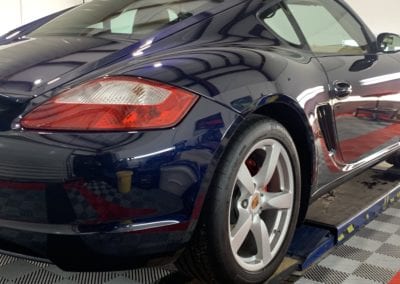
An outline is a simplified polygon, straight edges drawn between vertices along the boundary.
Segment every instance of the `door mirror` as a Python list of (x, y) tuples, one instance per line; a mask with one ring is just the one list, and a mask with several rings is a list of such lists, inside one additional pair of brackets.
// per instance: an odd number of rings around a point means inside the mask
[(392, 53), (400, 51), (400, 36), (396, 34), (388, 33), (383, 33), (378, 36), (377, 41), (378, 49), (383, 52), (388, 53)]
[(365, 55), (365, 58), (357, 60), (352, 64), (349, 70), (351, 72), (357, 72), (365, 70), (373, 66), (376, 61), (378, 60), (378, 56), (374, 54), (372, 55)]

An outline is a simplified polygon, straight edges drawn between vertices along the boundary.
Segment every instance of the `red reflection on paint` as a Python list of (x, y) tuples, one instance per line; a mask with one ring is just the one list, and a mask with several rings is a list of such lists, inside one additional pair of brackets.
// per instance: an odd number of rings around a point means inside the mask
[(46, 184), (42, 183), (26, 183), (14, 182), (4, 181), (0, 181), (0, 188), (6, 189), (17, 190), (37, 191), (42, 191), (46, 189)]
[(108, 201), (92, 192), (91, 190), (86, 187), (84, 182), (72, 182), (64, 185), (65, 190), (74, 190), (78, 191), (93, 208), (99, 216), (99, 221), (105, 221), (127, 219), (138, 217), (142, 217), (150, 215), (156, 213), (157, 211), (153, 209), (141, 208), (126, 208), (114, 203)]

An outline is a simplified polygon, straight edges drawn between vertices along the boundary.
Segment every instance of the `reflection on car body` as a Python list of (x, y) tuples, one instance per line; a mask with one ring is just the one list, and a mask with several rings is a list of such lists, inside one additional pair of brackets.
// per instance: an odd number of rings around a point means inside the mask
[(92, 270), (119, 269), (174, 262), (179, 269), (206, 282), (235, 283), (261, 283), (270, 277), (284, 256), (298, 222), (302, 222), (309, 203), (349, 178), (396, 153), (400, 148), (399, 140), (400, 36), (388, 33), (375, 36), (342, 0), (286, 0), (278, 1), (244, 0), (217, 1), (205, 0), (182, 1), (98, 0), (54, 14), (9, 32), (0, 39), (0, 248), (26, 255), (47, 259), (67, 270)]

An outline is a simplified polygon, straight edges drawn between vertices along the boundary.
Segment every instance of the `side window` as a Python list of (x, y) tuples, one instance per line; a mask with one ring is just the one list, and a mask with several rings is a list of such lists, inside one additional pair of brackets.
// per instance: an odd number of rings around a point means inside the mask
[[(149, 5), (139, 9), (133, 7), (129, 7), (116, 13), (103, 21), (92, 25), (87, 28), (94, 29), (96, 33), (100, 30), (114, 34), (124, 34), (128, 35), (133, 33), (144, 34), (149, 33), (172, 22), (179, 20), (179, 18), (188, 14), (184, 12), (183, 7), (175, 5), (170, 5), (170, 9), (162, 5)], [(176, 12), (173, 8), (177, 8)]]
[(347, 12), (346, 9), (335, 1), (329, 0), (321, 0), (317, 1), (309, 0), (284, 0), (288, 8), (300, 27), (312, 51), (316, 53), (333, 54), (345, 54), (349, 55), (358, 54), (364, 54), (368, 48), (368, 43), (365, 37), (361, 26), (352, 15)]
[(134, 9), (135, 10), (129, 10), (122, 13), (117, 17), (113, 19), (111, 19), (111, 32), (113, 33), (128, 34), (132, 33), (134, 21), (135, 18), (138, 10)]
[(120, 14), (103, 22), (100, 22), (96, 24), (89, 26), (88, 28), (92, 29), (103, 30), (109, 30), (109, 32), (116, 34), (131, 34), (133, 29), (134, 21), (138, 10), (136, 9), (132, 9), (134, 10), (130, 10), (124, 11)]
[(264, 22), (273, 32), (286, 41), (292, 44), (297, 45), (302, 44), (296, 33), (290, 21), (281, 5), (278, 4), (270, 8), (262, 14), (261, 18)]

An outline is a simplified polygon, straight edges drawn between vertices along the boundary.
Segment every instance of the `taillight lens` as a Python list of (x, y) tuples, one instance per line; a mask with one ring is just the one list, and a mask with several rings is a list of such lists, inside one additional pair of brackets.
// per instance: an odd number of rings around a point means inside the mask
[(158, 82), (137, 78), (121, 76), (117, 77), (106, 77), (88, 82), (66, 91), (56, 96), (27, 114), (21, 121), (21, 126), (26, 129), (71, 131), (118, 131), (152, 129), (157, 129), (173, 127), (180, 122), (197, 100), (197, 96), (184, 90)]

